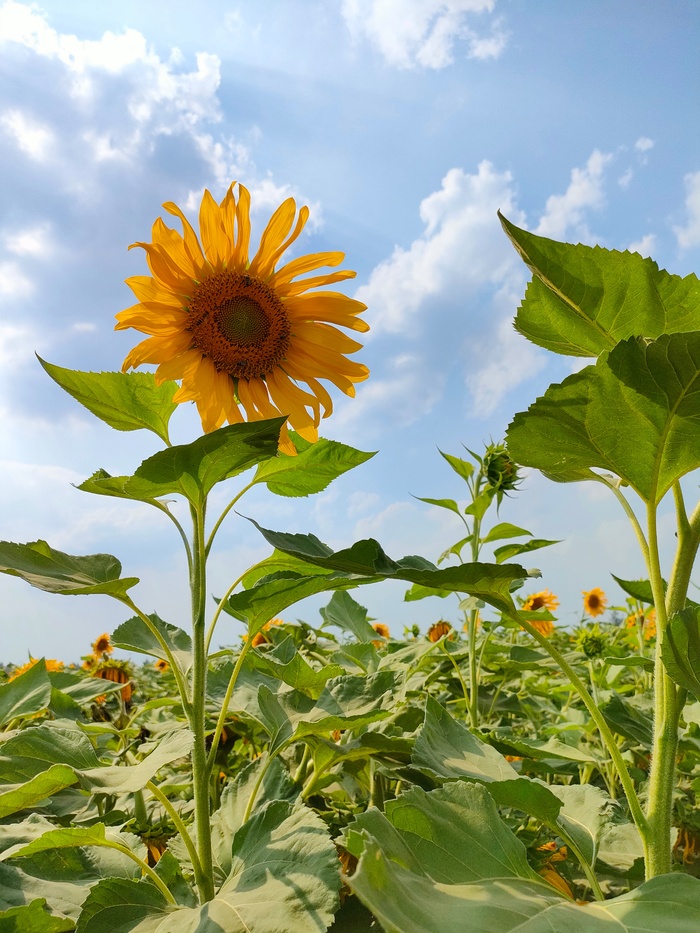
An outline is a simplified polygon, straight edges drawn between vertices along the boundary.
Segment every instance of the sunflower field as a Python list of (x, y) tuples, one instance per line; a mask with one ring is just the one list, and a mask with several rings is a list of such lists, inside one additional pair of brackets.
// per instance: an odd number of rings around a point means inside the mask
[[(98, 637), (79, 663), (39, 658), (0, 673), (0, 933), (319, 933), (550, 933), (564, 929), (584, 933), (698, 933), (700, 911), (700, 606), (688, 596), (700, 537), (700, 506), (687, 502), (700, 461), (700, 283), (666, 273), (641, 255), (559, 243), (501, 223), (533, 275), (514, 323), (521, 335), (552, 352), (592, 360), (514, 417), (504, 442), (442, 458), (464, 483), (464, 499), (424, 498), (424, 502), (454, 514), (456, 542), (441, 555), (391, 557), (371, 538), (335, 551), (312, 535), (258, 527), (270, 556), (237, 574), (224, 594), (211, 594), (206, 571), (223, 521), (246, 521), (237, 510), (247, 491), (264, 485), (272, 497), (311, 497), (373, 455), (317, 435), (333, 405), (324, 381), (351, 396), (369, 371), (349, 357), (362, 347), (338, 328), (366, 332), (365, 305), (327, 287), (352, 277), (349, 271), (317, 272), (342, 263), (343, 253), (319, 253), (278, 264), (309, 216), (289, 198), (273, 215), (250, 259), (249, 194), (233, 186), (219, 205), (205, 193), (197, 233), (174, 203), (164, 208), (182, 222), (182, 235), (158, 220), (145, 250), (150, 274), (129, 280), (139, 303), (117, 315), (118, 326), (145, 334), (118, 373), (91, 373), (41, 362), (55, 383), (117, 431), (150, 430), (160, 447), (128, 476), (98, 470), (78, 487), (93, 495), (135, 501), (160, 511), (182, 543), (192, 602), (174, 621), (143, 610), (116, 556), (68, 555), (42, 541), (0, 544), (0, 570), (52, 594), (109, 596), (124, 606), (124, 623)], [(571, 631), (557, 625), (558, 596), (539, 585), (535, 551), (555, 544), (507, 521), (508, 497), (517, 494), (523, 468), (536, 469), (555, 482), (597, 482), (633, 525), (645, 574), (640, 580), (618, 580), (627, 602), (613, 608), (599, 586), (584, 592), (580, 626)], [(441, 598), (445, 615), (399, 633), (363, 608), (361, 586), (403, 581), (406, 601)], [(167, 425), (178, 405), (195, 402), (204, 432), (187, 445), (171, 445)], [(675, 501), (675, 558), (662, 567), (657, 509), (667, 495)], [(297, 601), (325, 593), (320, 617), (295, 621)], [(221, 620), (228, 615), (246, 626), (244, 637), (226, 645)], [(225, 483), (229, 502), (218, 516), (207, 512), (211, 492)], [(184, 501), (190, 520), (182, 523), (170, 504)], [(153, 373), (126, 371), (144, 364), (157, 366)]]

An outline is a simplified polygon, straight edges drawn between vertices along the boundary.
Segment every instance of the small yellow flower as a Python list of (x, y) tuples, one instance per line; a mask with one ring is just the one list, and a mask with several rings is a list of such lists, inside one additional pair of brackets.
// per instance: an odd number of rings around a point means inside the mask
[(590, 616), (595, 617), (603, 614), (607, 605), (608, 600), (603, 590), (599, 588), (594, 588), (589, 591), (582, 591), (584, 606), (584, 612)]
[(154, 666), (156, 670), (160, 673), (165, 673), (171, 668), (168, 662), (162, 659), (159, 659), (154, 662)]
[(374, 622), (372, 627), (377, 634), (381, 636), (381, 640), (373, 640), (372, 644), (377, 648), (381, 648), (390, 637), (390, 630), (386, 624), (379, 622)]
[(427, 633), (427, 638), (434, 643), (438, 641), (445, 636), (450, 637), (450, 633), (452, 632), (452, 626), (448, 621), (441, 620), (431, 625)]
[[(354, 384), (368, 378), (368, 368), (346, 357), (362, 347), (337, 327), (363, 332), (370, 328), (359, 316), (367, 306), (341, 293), (314, 290), (355, 276), (346, 269), (299, 279), (298, 275), (341, 264), (344, 253), (326, 252), (297, 257), (276, 270), (277, 263), (302, 232), (310, 212), (302, 206), (297, 219), (297, 203), (290, 197), (276, 210), (263, 232), (257, 253), (249, 260), (250, 222), (250, 193), (241, 185), (234, 196), (234, 182), (219, 205), (205, 190), (199, 213), (199, 238), (179, 207), (169, 201), (162, 206), (182, 222), (182, 235), (158, 218), (152, 228), (152, 243), (135, 243), (146, 251), (151, 276), (136, 276), (126, 280), (139, 302), (118, 314), (116, 330), (132, 328), (150, 336), (130, 351), (122, 366), (125, 371), (145, 363), (158, 364), (155, 381), (181, 380), (181, 388), (174, 394), (174, 402), (195, 401), (205, 433), (223, 425), (286, 416), (289, 424), (308, 442), (317, 441), (319, 420), (332, 412), (331, 397), (319, 380), (327, 380), (347, 395), (355, 396)], [(297, 453), (284, 425), (280, 437), (280, 450), (292, 456)]]
[(93, 656), (99, 657), (105, 654), (110, 654), (113, 652), (113, 648), (111, 644), (111, 639), (109, 633), (102, 633), (92, 644)]

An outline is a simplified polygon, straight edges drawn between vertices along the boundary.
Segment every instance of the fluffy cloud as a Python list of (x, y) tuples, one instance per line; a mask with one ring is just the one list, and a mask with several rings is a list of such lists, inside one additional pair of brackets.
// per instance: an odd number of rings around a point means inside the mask
[(673, 226), (679, 246), (684, 249), (700, 246), (700, 171), (697, 172), (686, 174), (684, 180), (686, 190), (685, 207), (687, 220), (684, 226)]
[(504, 50), (508, 38), (499, 19), (492, 20), (490, 35), (479, 34), (468, 25), (470, 15), (492, 13), (496, 0), (343, 0), (342, 13), (352, 34), (366, 38), (378, 49), (388, 63), (399, 68), (421, 67), (440, 70), (454, 62), (454, 48), (457, 41), (466, 43), (467, 57), (479, 59), (497, 58)]
[(629, 244), (627, 248), (630, 252), (636, 252), (645, 257), (650, 257), (656, 248), (656, 243), (657, 239), (655, 234), (651, 233), (645, 235), (639, 240)]
[(489, 161), (482, 161), (475, 174), (469, 174), (460, 168), (452, 168), (443, 178), (441, 188), (420, 203), (420, 216), (425, 225), (424, 233), (407, 249), (397, 246), (389, 259), (379, 264), (371, 274), (368, 284), (358, 290), (356, 297), (371, 307), (373, 332), (405, 333), (420, 323), (417, 319), (429, 300), (433, 309), (445, 294), (459, 295), (463, 304), (482, 286), (501, 282), (505, 272), (513, 263), (513, 254), (497, 220), (496, 213), (499, 209), (516, 223), (523, 224), (523, 216), (515, 207), (511, 173), (497, 171)]
[(47, 126), (21, 110), (12, 108), (8, 110), (0, 116), (0, 124), (8, 136), (12, 138), (21, 151), (37, 162), (44, 162), (48, 157), (53, 147), (55, 139), (53, 131)]
[(547, 199), (545, 210), (534, 233), (556, 239), (563, 239), (573, 231), (583, 240), (590, 240), (591, 236), (584, 222), (585, 211), (592, 209), (601, 209), (605, 204), (605, 194), (604, 190), (605, 170), (613, 158), (612, 154), (599, 152), (596, 148), (588, 159), (585, 168), (576, 167), (572, 170), (570, 183), (565, 193), (561, 195), (553, 195)]

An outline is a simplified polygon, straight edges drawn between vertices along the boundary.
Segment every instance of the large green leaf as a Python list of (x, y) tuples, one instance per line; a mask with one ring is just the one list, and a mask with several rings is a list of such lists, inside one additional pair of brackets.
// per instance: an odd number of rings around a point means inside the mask
[(229, 425), (202, 436), (189, 444), (170, 447), (157, 453), (143, 462), (132, 476), (124, 479), (123, 492), (129, 498), (151, 499), (179, 492), (194, 503), (200, 502), (218, 482), (234, 476), (255, 465), (276, 456), (279, 442), (279, 433), (285, 419), (277, 418), (268, 420)]
[(651, 710), (646, 711), (633, 704), (632, 700), (625, 699), (618, 694), (613, 692), (609, 700), (601, 704), (599, 708), (612, 729), (619, 734), (649, 749), (653, 746), (653, 727)]
[(48, 677), (44, 660), (40, 659), (24, 672), (10, 682), (0, 685), (0, 728), (21, 717), (31, 715), (47, 707), (51, 698), (51, 684)]
[(69, 370), (47, 362), (39, 358), (40, 363), (52, 379), (79, 402), (99, 418), (119, 431), (131, 431), (143, 428), (151, 430), (168, 443), (168, 422), (177, 405), (171, 400), (178, 387), (177, 382), (169, 381), (157, 386), (153, 374), (138, 372), (131, 373), (105, 372), (98, 373)]
[(27, 781), (21, 784), (11, 785), (0, 785), (0, 819), (17, 812), (35, 805), (59, 791), (77, 782), (77, 778), (72, 769), (65, 765), (56, 764)]
[(668, 674), (677, 684), (690, 692), (695, 698), (700, 700), (700, 609), (691, 606), (675, 614), (671, 617), (662, 636), (661, 653), (663, 664)]
[(469, 563), (439, 570), (423, 557), (407, 556), (396, 562), (388, 557), (376, 540), (368, 539), (356, 543), (349, 548), (335, 552), (313, 535), (291, 534), (270, 531), (253, 522), (270, 544), (278, 550), (325, 569), (351, 575), (350, 580), (356, 584), (373, 582), (383, 579), (397, 579), (445, 590), (467, 593), (488, 603), (503, 612), (514, 613), (515, 609), (510, 593), (512, 582), (528, 577), (527, 570), (517, 565), (499, 565), (479, 563)]
[(326, 624), (336, 626), (353, 635), (358, 642), (370, 642), (377, 638), (377, 634), (370, 623), (368, 617), (368, 613), (365, 607), (361, 606), (347, 591), (337, 591), (326, 606), (320, 610), (322, 616)]
[(308, 496), (322, 491), (337, 477), (372, 458), (376, 452), (364, 452), (338, 442), (321, 438), (313, 444), (303, 440), (300, 436), (295, 434), (293, 439), (298, 451), (297, 457), (283, 454), (258, 465), (253, 483), (265, 483), (270, 491), (277, 495), (293, 497)]
[(355, 586), (358, 582), (344, 574), (324, 573), (320, 572), (301, 574), (290, 571), (282, 571), (260, 579), (259, 583), (232, 595), (223, 606), (226, 612), (247, 624), (249, 637), (253, 636), (269, 621), (279, 615), (282, 611), (300, 600), (312, 595), (337, 589)]
[(192, 734), (186, 729), (181, 730), (161, 737), (151, 752), (141, 761), (134, 765), (93, 768), (80, 772), (81, 783), (93, 793), (105, 793), (109, 794), (132, 793), (143, 789), (162, 767), (190, 753), (192, 745)]
[(65, 595), (90, 594), (105, 594), (121, 597), (138, 582), (138, 577), (120, 578), (122, 564), (115, 557), (105, 554), (82, 556), (72, 556), (51, 548), (46, 541), (40, 540), (25, 544), (0, 541), (0, 571), (23, 579), (31, 585), (45, 591)]
[(451, 780), (462, 778), (486, 782), (512, 780), (518, 777), (517, 773), (500, 753), (479, 739), (462, 723), (452, 717), (436, 700), (429, 696), (426, 703), (425, 720), (414, 746), (413, 766), (441, 780)]
[(237, 832), (233, 841), (231, 873), (213, 900), (198, 908), (172, 908), (167, 905), (162, 895), (151, 884), (117, 882), (110, 878), (95, 886), (86, 900), (76, 933), (232, 933), (319, 933), (329, 926), (338, 903), (339, 867), (336, 851), (320, 818), (308, 808), (283, 801), (274, 801), (262, 808)]
[(584, 933), (694, 933), (700, 923), (700, 881), (683, 874), (663, 875), (621, 897), (580, 907), (567, 900), (539, 878), (527, 864), (524, 847), (500, 819), (485, 787), (457, 781), (427, 794), (416, 788), (386, 805), (386, 816), (371, 808), (346, 829), (346, 848), (361, 859), (357, 871), (346, 882), (379, 920), (385, 933), (556, 933), (563, 930)]
[(328, 680), (345, 673), (344, 669), (337, 664), (329, 663), (324, 664), (318, 669), (311, 666), (302, 654), (297, 651), (292, 638), (288, 637), (272, 651), (260, 652), (253, 652), (248, 656), (252, 666), (277, 678), (295, 689), (307, 694), (314, 699), (318, 697)]
[(103, 823), (96, 823), (88, 826), (61, 827), (49, 830), (27, 844), (13, 847), (2, 853), (2, 858), (24, 858), (51, 850), (81, 847), (100, 846), (112, 848), (118, 847), (136, 850), (143, 859), (146, 853), (145, 847), (137, 836), (108, 828)]
[(700, 283), (694, 274), (683, 278), (659, 269), (655, 262), (638, 254), (557, 242), (520, 229), (501, 216), (502, 227), (534, 275), (515, 319), (515, 328), (535, 344), (558, 353), (577, 356), (598, 356), (620, 341), (632, 336), (655, 338), (663, 334), (700, 330)]
[(509, 427), (507, 437), (509, 450), (518, 463), (540, 469), (552, 478), (564, 481), (589, 477), (593, 468), (612, 472), (634, 488), (645, 501), (657, 505), (674, 482), (700, 465), (700, 410), (696, 402), (700, 387), (700, 332), (663, 336), (652, 342), (632, 338), (622, 342), (592, 365), (553, 386), (524, 413), (517, 414)]
[[(358, 816), (346, 831), (346, 848), (357, 856), (361, 855), (368, 837), (373, 837), (393, 857), (442, 885), (498, 878), (520, 878), (538, 882), (538, 877), (528, 864), (525, 847), (513, 834), (499, 816), (496, 806), (485, 788), (478, 784), (455, 782), (428, 793), (416, 786), (395, 800), (387, 802), (384, 815), (373, 808)], [(441, 929), (437, 925), (425, 929)]]
[(74, 929), (74, 922), (68, 918), (62, 918), (51, 915), (46, 909), (46, 898), (37, 898), (25, 906), (15, 907), (5, 911), (0, 911), (0, 930), (4, 933), (63, 933)]
[[(140, 617), (134, 616), (121, 624), (113, 633), (111, 639), (114, 646), (128, 651), (132, 651), (144, 654), (164, 660), (168, 659), (161, 643)], [(160, 619), (158, 614), (149, 614), (150, 621), (160, 634), (185, 673), (191, 665), (192, 651), (192, 644), (190, 636), (183, 630)]]
[(100, 762), (88, 737), (78, 727), (62, 722), (50, 722), (30, 729), (26, 729), (13, 736), (0, 746), (0, 772), (4, 779), (17, 782), (26, 780), (39, 774), (54, 764), (67, 765), (75, 771), (86, 770), (99, 767)]

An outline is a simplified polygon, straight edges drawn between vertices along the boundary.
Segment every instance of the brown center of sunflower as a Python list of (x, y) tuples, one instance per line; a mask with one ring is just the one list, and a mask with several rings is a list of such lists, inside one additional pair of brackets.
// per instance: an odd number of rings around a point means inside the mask
[(291, 333), (291, 325), (283, 303), (273, 290), (260, 280), (246, 274), (224, 271), (213, 274), (197, 286), (189, 302), (189, 321), (187, 327), (192, 336), (192, 345), (212, 360), (218, 371), (226, 372), (234, 378), (258, 378), (278, 367), (287, 354)]
[(594, 594), (590, 594), (588, 598), (588, 604), (591, 609), (595, 609), (599, 608), (600, 604), (600, 598)]
[(538, 596), (531, 597), (530, 602), (530, 609), (537, 610), (545, 606), (545, 602), (542, 596)]

